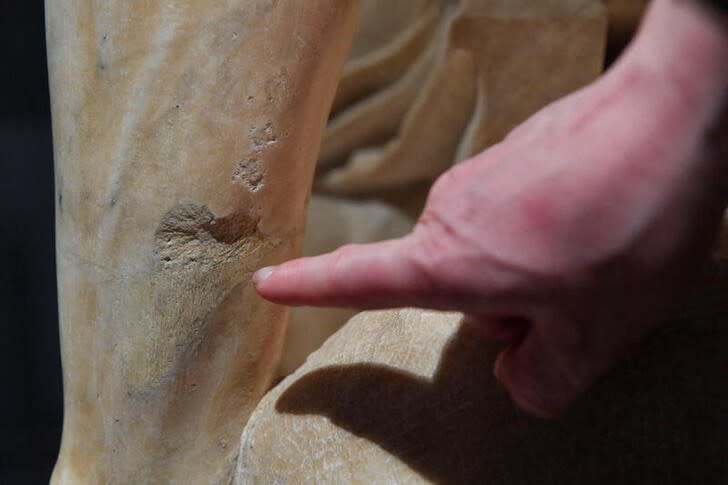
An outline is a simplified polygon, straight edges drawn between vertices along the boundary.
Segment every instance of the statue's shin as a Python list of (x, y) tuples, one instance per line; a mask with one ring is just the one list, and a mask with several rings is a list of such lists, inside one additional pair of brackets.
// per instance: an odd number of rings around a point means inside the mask
[(65, 403), (62, 449), (53, 476), (54, 483), (211, 483), (230, 480), (243, 425), (270, 382), (279, 355), (286, 315), (284, 309), (260, 300), (250, 282), (253, 270), (297, 255), (304, 224), (304, 211), (323, 127), (355, 20), (355, 1), (332, 0), (202, 0), (148, 1), (47, 0), (46, 8), (56, 170), (57, 256)]

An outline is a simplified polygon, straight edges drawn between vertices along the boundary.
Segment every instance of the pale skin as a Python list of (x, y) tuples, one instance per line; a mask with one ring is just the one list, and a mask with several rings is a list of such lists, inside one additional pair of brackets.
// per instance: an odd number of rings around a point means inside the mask
[(291, 305), (350, 306), (366, 309), (410, 306), (462, 311), (485, 337), (505, 341), (506, 347), (497, 360), (494, 372), (518, 405), (531, 414), (548, 418), (561, 414), (603, 374), (632, 351), (654, 329), (659, 317), (683, 291), (708, 255), (728, 198), (728, 122), (728, 18), (694, 0), (654, 0), (639, 34), (622, 58), (599, 81), (549, 106), (515, 129), (504, 141), (445, 173), (432, 187), (426, 207), (413, 232), (404, 238), (369, 245), (347, 246), (324, 256), (300, 259), (257, 271), (255, 281), (259, 294), (272, 301)]

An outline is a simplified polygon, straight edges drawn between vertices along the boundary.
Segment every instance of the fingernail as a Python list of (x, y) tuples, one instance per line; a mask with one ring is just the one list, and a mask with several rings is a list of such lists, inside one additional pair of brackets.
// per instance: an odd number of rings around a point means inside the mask
[(253, 276), (253, 282), (256, 286), (263, 282), (270, 277), (274, 270), (274, 267), (266, 267), (262, 268), (255, 272)]

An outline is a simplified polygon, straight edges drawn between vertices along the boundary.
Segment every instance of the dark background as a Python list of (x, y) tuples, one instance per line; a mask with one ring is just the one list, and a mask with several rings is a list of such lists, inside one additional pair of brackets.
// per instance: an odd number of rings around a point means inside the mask
[(0, 288), (0, 485), (47, 483), (58, 451), (62, 418), (62, 394), (55, 281), (52, 149), (42, 0), (0, 0)]

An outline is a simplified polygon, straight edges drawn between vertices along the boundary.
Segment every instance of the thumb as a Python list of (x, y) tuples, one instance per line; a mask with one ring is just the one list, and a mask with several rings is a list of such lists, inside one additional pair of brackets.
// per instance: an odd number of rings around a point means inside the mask
[(589, 353), (576, 346), (569, 344), (567, 339), (555, 340), (553, 335), (544, 333), (549, 327), (534, 323), (521, 341), (510, 346), (499, 355), (495, 363), (495, 375), (508, 391), (515, 403), (529, 414), (544, 418), (554, 418), (566, 411), (571, 404), (581, 396), (597, 377), (596, 368), (591, 361)]
[(421, 258), (416, 235), (412, 234), (404, 238), (366, 245), (348, 245), (328, 254), (294, 260), (275, 267), (262, 268), (254, 276), (253, 281), (260, 295), (273, 302), (292, 305), (335, 306), (348, 306), (367, 309), (412, 306), (427, 306), (427, 296), (431, 291), (425, 268), (425, 258)]

